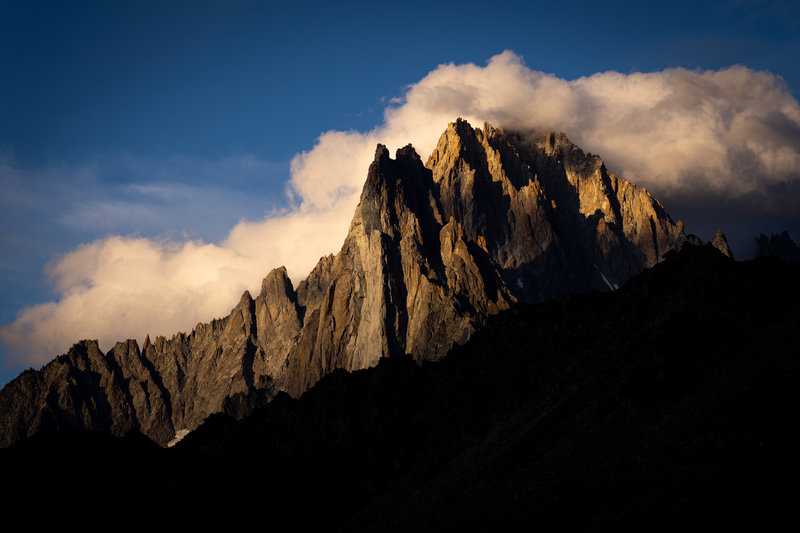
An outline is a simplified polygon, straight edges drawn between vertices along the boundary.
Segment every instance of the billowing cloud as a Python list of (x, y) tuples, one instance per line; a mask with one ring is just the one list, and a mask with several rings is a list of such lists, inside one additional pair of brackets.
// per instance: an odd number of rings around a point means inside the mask
[[(712, 71), (669, 69), (657, 72), (625, 74), (604, 72), (570, 81), (529, 69), (516, 54), (505, 52), (492, 58), (486, 66), (443, 64), (409, 87), (402, 99), (392, 99), (381, 124), (369, 132), (324, 132), (310, 150), (294, 157), (287, 189), (291, 207), (258, 221), (241, 220), (221, 242), (181, 241), (112, 236), (83, 246), (56, 260), (48, 271), (59, 300), (22, 309), (15, 322), (0, 329), (0, 337), (18, 360), (40, 365), (80, 338), (99, 338), (106, 350), (114, 340), (186, 331), (199, 322), (226, 314), (244, 289), (257, 290), (261, 278), (272, 268), (284, 264), (295, 282), (303, 278), (321, 256), (339, 249), (346, 232), (377, 142), (387, 144), (391, 150), (411, 142), (425, 159), (448, 123), (461, 116), (477, 126), (487, 121), (499, 127), (527, 130), (552, 129), (562, 131), (585, 150), (600, 154), (613, 172), (644, 185), (657, 193), (709, 191), (723, 199), (763, 193), (776, 185), (790, 185), (793, 191), (800, 180), (800, 107), (779, 76), (738, 66)], [(168, 190), (143, 188), (142, 194), (170, 194)]]

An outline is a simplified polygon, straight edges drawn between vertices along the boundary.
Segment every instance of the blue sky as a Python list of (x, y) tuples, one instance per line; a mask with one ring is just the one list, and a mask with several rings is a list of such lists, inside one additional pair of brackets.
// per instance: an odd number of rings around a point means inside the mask
[[(568, 81), (608, 70), (627, 74), (683, 67), (687, 69), (722, 69), (736, 64), (782, 77), (795, 99), (800, 90), (800, 9), (792, 1), (684, 2), (634, 5), (628, 2), (413, 2), (387, 4), (375, 2), (141, 2), (1, 0), (0, 7), (0, 184), (4, 191), (0, 206), (0, 326), (13, 322), (21, 308), (54, 299), (45, 268), (81, 244), (119, 234), (165, 240), (220, 242), (240, 219), (254, 220), (292, 205), (285, 193), (294, 155), (311, 149), (319, 135), (330, 130), (366, 132), (380, 125), (388, 103), (444, 63), (485, 65), (492, 56), (511, 49), (531, 68)], [(771, 218), (763, 214), (738, 222), (742, 236), (758, 221), (764, 229), (795, 225), (797, 217), (784, 213)], [(710, 207), (693, 197), (684, 199), (686, 213), (701, 221), (701, 212), (716, 216), (721, 206)], [(18, 361), (0, 372), (0, 385), (15, 376), (24, 365)]]

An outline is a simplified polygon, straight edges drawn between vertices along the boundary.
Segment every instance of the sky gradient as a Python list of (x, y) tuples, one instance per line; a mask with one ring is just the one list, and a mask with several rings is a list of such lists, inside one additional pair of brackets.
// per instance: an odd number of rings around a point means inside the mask
[[(111, 275), (97, 265), (113, 265), (133, 249), (143, 261), (140, 272), (165, 272), (163, 283), (192, 289), (212, 278), (242, 275), (239, 285), (226, 286), (226, 291), (240, 291), (275, 266), (267, 258), (303, 255), (287, 248), (243, 262), (244, 249), (297, 230), (300, 219), (276, 218), (291, 212), (333, 221), (348, 219), (351, 199), (367, 171), (343, 168), (343, 201), (313, 196), (325, 187), (313, 178), (336, 166), (325, 155), (325, 146), (352, 149), (355, 160), (375, 141), (400, 142), (405, 132), (420, 139), (427, 134), (385, 114), (387, 109), (421, 110), (416, 123), (430, 117), (433, 103), (408, 100), (439, 79), (456, 80), (462, 71), (440, 67), (473, 63), (480, 69), (508, 49), (515, 59), (499, 71), (538, 89), (547, 81), (563, 88), (547, 94), (568, 104), (580, 103), (590, 116), (573, 122), (580, 131), (565, 131), (577, 144), (604, 130), (589, 120), (600, 112), (609, 131), (621, 132), (623, 108), (597, 104), (599, 91), (613, 84), (596, 73), (618, 72), (628, 81), (649, 73), (648, 83), (686, 81), (688, 95), (721, 91), (715, 101), (749, 113), (763, 128), (726, 129), (736, 146), (761, 139), (760, 149), (789, 155), (763, 161), (735, 160), (670, 185), (647, 185), (674, 217), (686, 220), (688, 230), (708, 239), (716, 224), (724, 229), (741, 257), (756, 234), (788, 228), (797, 239), (800, 202), (793, 156), (800, 146), (797, 125), (791, 118), (800, 84), (800, 8), (788, 1), (690, 2), (630, 8), (628, 3), (443, 2), (433, 6), (409, 1), (401, 4), (296, 2), (36, 2), (0, 1), (0, 185), (4, 191), (0, 204), (0, 327), (13, 323), (21, 310), (39, 304), (62, 301), (106, 280), (119, 291), (105, 293), (109, 309), (130, 297), (130, 312), (145, 312), (148, 302), (134, 289), (145, 281), (124, 270)], [(1, 350), (0, 384), (62, 352), (13, 356), (8, 334)], [(219, 298), (212, 308), (226, 310), (236, 302), (227, 292), (195, 295), (195, 303), (174, 302), (176, 315), (194, 309), (193, 323), (209, 319), (208, 299)], [(639, 174), (652, 167), (638, 166), (609, 146), (598, 154)], [(704, 89), (700, 72), (738, 72), (741, 77)], [(760, 194), (728, 194), (715, 189), (753, 178)], [(770, 97), (730, 97), (737, 86), (757, 87)], [(106, 316), (103, 301), (86, 299), (85, 317)], [(342, 245), (334, 236), (320, 235), (312, 250)], [(714, 182), (713, 173), (722, 168), (742, 179)], [(576, 79), (595, 84), (582, 99)], [(225, 265), (209, 279), (203, 264)], [(764, 192), (780, 198), (775, 206), (764, 207)], [(280, 222), (256, 228), (266, 215)], [(441, 132), (452, 117), (430, 127)], [(569, 124), (570, 113), (554, 116)], [(26, 330), (14, 330), (18, 344)], [(531, 82), (529, 72), (544, 74)], [(610, 169), (628, 178), (622, 167)]]

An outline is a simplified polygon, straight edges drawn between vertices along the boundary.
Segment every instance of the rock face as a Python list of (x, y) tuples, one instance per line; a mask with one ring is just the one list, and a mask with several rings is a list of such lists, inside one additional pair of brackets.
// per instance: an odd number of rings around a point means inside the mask
[(162, 446), (177, 434), (196, 427), (210, 414), (221, 411), (241, 417), (283, 390), (297, 397), (333, 369), (356, 370), (371, 367), (391, 353), (409, 353), (417, 360), (438, 360), (456, 343), (463, 344), (491, 316), (517, 302), (537, 302), (567, 294), (616, 289), (631, 276), (658, 262), (666, 252), (680, 247), (687, 239), (681, 222), (674, 223), (657, 200), (645, 190), (611, 174), (598, 156), (583, 153), (562, 134), (521, 135), (487, 126), (477, 130), (461, 119), (450, 124), (425, 165), (410, 145), (398, 150), (395, 159), (379, 144), (348, 234), (339, 254), (324, 257), (296, 290), (282, 268), (269, 272), (256, 299), (246, 292), (227, 317), (197, 326), (192, 333), (146, 340), (141, 351), (135, 341), (120, 343), (104, 356), (94, 341), (81, 342), (39, 371), (27, 371), (0, 391), (0, 442), (4, 447), (42, 429), (78, 427), (109, 430), (120, 435), (135, 426)]
[(733, 253), (724, 234), (721, 229), (717, 229), (717, 230), (713, 238), (712, 237), (711, 245), (730, 258), (734, 258)]

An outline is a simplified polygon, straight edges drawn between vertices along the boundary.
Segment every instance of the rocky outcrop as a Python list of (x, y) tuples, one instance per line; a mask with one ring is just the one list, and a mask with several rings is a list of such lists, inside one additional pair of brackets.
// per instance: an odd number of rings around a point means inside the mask
[(733, 258), (733, 253), (724, 234), (721, 229), (717, 229), (715, 234), (711, 241), (711, 245), (718, 250), (728, 257)]
[(116, 434), (121, 435), (136, 427), (156, 441), (167, 442), (174, 432), (170, 417), (171, 405), (169, 393), (161, 385), (161, 377), (141, 354), (135, 341), (119, 343), (105, 355), (101, 352), (96, 341), (81, 341), (39, 371), (27, 370), (5, 387), (0, 394), (0, 417), (2, 444), (6, 446), (20, 439), (42, 430), (79, 427), (93, 430), (109, 429)]
[(800, 263), (800, 248), (792, 239), (787, 231), (784, 231), (780, 234), (773, 234), (768, 238), (765, 234), (760, 234), (756, 241), (758, 248), (757, 257), (763, 257), (773, 256), (787, 262)]
[(146, 340), (140, 352), (135, 340), (122, 343), (103, 356), (94, 342), (83, 342), (39, 372), (27, 372), (0, 392), (2, 444), (7, 445), (44, 428), (105, 427), (120, 435), (134, 426), (162, 445), (197, 426), (211, 413), (223, 411), (240, 417), (283, 390), (297, 397), (333, 369), (357, 370), (370, 367), (392, 353), (409, 353), (418, 361), (441, 359), (455, 343), (463, 344), (489, 317), (517, 302), (537, 302), (573, 293), (615, 289), (634, 274), (653, 264), (686, 241), (682, 223), (674, 223), (650, 193), (610, 173), (599, 157), (582, 152), (562, 134), (523, 135), (486, 126), (477, 130), (461, 119), (449, 125), (425, 165), (410, 145), (398, 150), (393, 160), (385, 147), (379, 144), (345, 242), (338, 254), (324, 257), (295, 291), (283, 267), (270, 272), (255, 300), (247, 291), (227, 317), (197, 326), (192, 333)]

